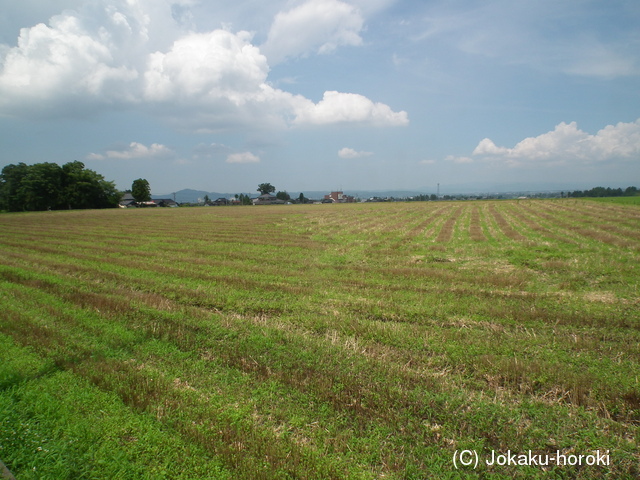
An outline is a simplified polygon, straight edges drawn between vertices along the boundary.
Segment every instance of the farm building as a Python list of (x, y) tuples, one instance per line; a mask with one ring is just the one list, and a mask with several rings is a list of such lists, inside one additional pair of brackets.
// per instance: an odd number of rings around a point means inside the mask
[(280, 204), (284, 204), (285, 202), (284, 200), (280, 200), (275, 196), (271, 194), (266, 193), (266, 194), (261, 195), (253, 200), (253, 204), (256, 205), (265, 205)]
[(154, 199), (151, 201), (157, 205), (157, 206), (162, 207), (176, 207), (179, 205), (174, 200), (170, 199)]

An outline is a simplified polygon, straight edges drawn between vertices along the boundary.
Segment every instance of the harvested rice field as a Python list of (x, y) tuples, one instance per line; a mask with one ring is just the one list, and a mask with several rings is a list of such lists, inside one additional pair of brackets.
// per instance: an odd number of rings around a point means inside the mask
[(640, 477), (640, 205), (571, 199), (228, 207), (45, 212), (0, 215), (0, 459), (18, 479), (251, 479), (604, 478), (631, 479)]

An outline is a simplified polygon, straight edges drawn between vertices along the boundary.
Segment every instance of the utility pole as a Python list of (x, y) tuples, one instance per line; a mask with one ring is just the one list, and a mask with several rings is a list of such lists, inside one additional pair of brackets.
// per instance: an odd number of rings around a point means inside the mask
[(440, 197), (440, 185), (441, 184), (437, 183), (437, 199), (441, 198)]

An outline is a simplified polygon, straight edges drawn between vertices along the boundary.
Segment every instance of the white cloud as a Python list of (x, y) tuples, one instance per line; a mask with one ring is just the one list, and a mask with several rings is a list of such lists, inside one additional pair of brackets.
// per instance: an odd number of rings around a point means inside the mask
[(362, 44), (362, 39), (359, 34), (365, 22), (358, 8), (338, 0), (310, 0), (303, 4), (285, 12), (277, 14), (270, 29), (267, 40), (261, 48), (266, 54), (271, 64), (276, 64), (289, 57), (303, 56), (314, 51), (318, 53), (328, 53), (343, 45), (357, 46)]
[(132, 142), (128, 147), (117, 150), (111, 150), (107, 151), (103, 154), (92, 153), (87, 156), (87, 160), (95, 160), (114, 159), (127, 160), (151, 158), (165, 158), (173, 155), (174, 153), (171, 149), (161, 144), (155, 143), (148, 147), (138, 142)]
[(369, 123), (381, 126), (403, 126), (409, 123), (408, 116), (405, 111), (395, 112), (387, 105), (380, 103), (375, 103), (362, 95), (350, 93), (342, 93), (335, 91), (326, 91), (322, 99), (317, 105), (310, 102), (303, 102), (298, 106), (294, 123), (318, 125), (347, 122), (362, 123)]
[[(372, 125), (403, 125), (408, 123), (406, 112), (396, 113), (388, 106), (356, 94), (326, 92), (323, 100), (317, 104), (304, 97), (275, 88), (268, 83), (269, 66), (267, 59), (253, 43), (252, 34), (221, 29), (200, 33), (182, 31), (181, 25), (189, 19), (189, 1), (178, 2), (181, 6), (172, 10), (168, 4), (138, 0), (104, 0), (86, 3), (83, 8), (52, 17), (48, 23), (22, 29), (17, 46), (0, 48), (0, 114), (28, 117), (59, 117), (85, 115), (111, 108), (134, 108), (171, 122), (177, 128), (189, 131), (214, 132), (244, 128), (285, 128), (291, 125), (319, 125), (347, 122), (366, 123)], [(296, 45), (327, 51), (338, 45), (358, 43), (362, 20), (356, 8), (337, 0), (314, 0), (277, 17), (274, 29), (297, 26), (310, 35), (295, 39)], [(313, 19), (319, 29), (313, 30), (307, 23)]]
[(501, 160), (508, 164), (517, 165), (532, 163), (554, 163), (558, 164), (568, 162), (595, 163), (613, 160), (622, 160), (640, 157), (640, 118), (634, 122), (626, 123), (621, 122), (616, 125), (609, 125), (592, 135), (579, 129), (576, 122), (558, 124), (554, 130), (537, 136), (524, 139), (511, 148), (496, 146), (494, 142), (487, 138), (483, 139), (474, 150), (472, 156), (477, 157)]
[(484, 138), (484, 139), (480, 141), (477, 147), (473, 150), (473, 155), (502, 155), (508, 153), (509, 149), (504, 147), (497, 147), (493, 141), (488, 138)]
[(215, 30), (207, 33), (188, 35), (176, 41), (168, 53), (156, 52), (150, 55), (147, 70), (145, 74), (144, 96), (151, 101), (160, 101), (181, 99), (215, 101), (223, 99), (238, 105), (245, 103), (250, 96), (259, 94), (261, 85), (265, 82), (269, 68), (265, 57), (250, 43), (251, 35), (247, 32), (232, 33), (225, 30)]
[(148, 18), (132, 5), (122, 4), (120, 9), (113, 7), (88, 9), (95, 16), (90, 20), (72, 11), (51, 18), (48, 25), (41, 23), (30, 28), (21, 29), (17, 46), (5, 49), (0, 78), (0, 109), (5, 112), (16, 114), (32, 111), (51, 114), (58, 108), (80, 111), (94, 104), (108, 104), (125, 101), (130, 102), (136, 98), (129, 86), (139, 76), (133, 56), (140, 44), (146, 42)]
[(241, 153), (237, 153), (231, 154), (227, 157), (226, 162), (229, 163), (237, 163), (241, 164), (254, 163), (259, 163), (261, 158), (249, 152), (243, 152)]
[(338, 153), (338, 157), (345, 159), (351, 159), (367, 157), (373, 155), (373, 152), (361, 151), (357, 151), (351, 148), (345, 147), (340, 149)]

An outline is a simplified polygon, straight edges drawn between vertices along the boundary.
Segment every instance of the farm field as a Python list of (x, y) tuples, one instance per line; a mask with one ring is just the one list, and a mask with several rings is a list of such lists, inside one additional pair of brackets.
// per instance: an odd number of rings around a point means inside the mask
[(640, 196), (631, 196), (627, 197), (608, 197), (590, 198), (589, 200), (602, 202), (609, 203), (614, 203), (634, 205), (640, 205)]
[[(636, 478), (640, 477), (640, 206), (572, 199), (535, 200), (70, 211), (0, 215), (0, 458), (18, 479), (216, 479)], [(608, 453), (608, 465), (596, 464), (490, 465), (491, 455), (516, 453), (576, 458)], [(461, 451), (477, 452), (478, 468), (459, 463)]]

